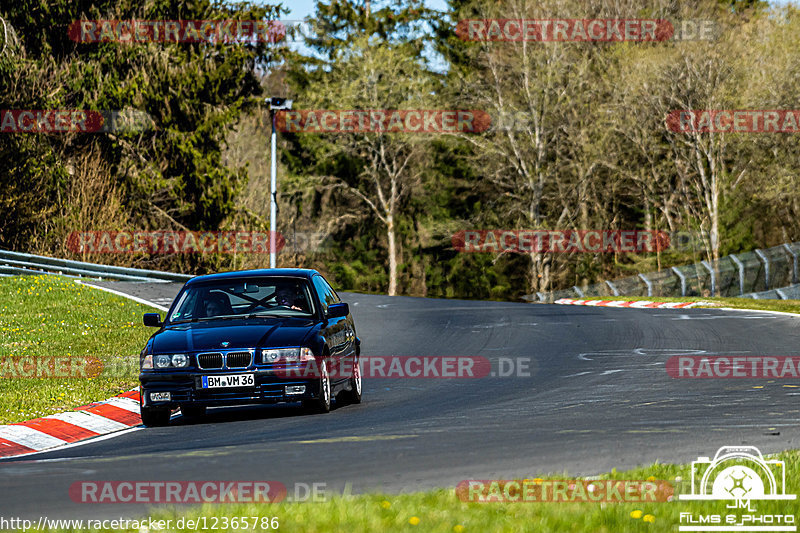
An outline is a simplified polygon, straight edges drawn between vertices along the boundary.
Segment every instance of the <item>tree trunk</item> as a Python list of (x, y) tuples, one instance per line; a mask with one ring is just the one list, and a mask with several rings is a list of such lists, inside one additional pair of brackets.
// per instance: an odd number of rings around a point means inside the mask
[(396, 254), (395, 231), (393, 219), (393, 215), (389, 215), (387, 218), (387, 234), (388, 242), (389, 264), (389, 286), (388, 295), (392, 296), (396, 295), (397, 285), (397, 261)]

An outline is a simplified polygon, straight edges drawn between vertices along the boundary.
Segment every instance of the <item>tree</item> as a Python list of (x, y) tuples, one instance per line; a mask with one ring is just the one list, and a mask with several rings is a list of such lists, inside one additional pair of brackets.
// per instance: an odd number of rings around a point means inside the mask
[[(239, 115), (256, 104), (261, 91), (257, 69), (268, 68), (282, 59), (284, 48), (262, 40), (238, 44), (219, 42), (177, 43), (78, 43), (71, 41), (67, 30), (75, 20), (260, 20), (276, 18), (280, 11), (274, 6), (240, 3), (232, 5), (203, 0), (194, 2), (79, 1), (56, 0), (49, 2), (25, 0), (4, 6), (0, 13), (14, 38), (0, 56), (0, 100), (4, 109), (63, 109), (138, 110), (152, 117), (152, 127), (143, 131), (58, 135), (17, 134), (0, 136), (0, 201), (15, 206), (0, 235), (1, 245), (30, 250), (35, 241), (41, 251), (64, 252), (65, 232), (90, 229), (157, 228), (218, 229), (234, 210), (233, 197), (247, 178), (244, 168), (227, 168), (220, 163), (221, 144)], [(101, 187), (115, 192), (120, 208), (116, 216), (96, 221), (124, 227), (76, 227), (71, 206), (65, 203), (71, 189), (80, 189), (89, 180), (109, 181)]]
[[(306, 109), (369, 110), (423, 109), (435, 87), (432, 76), (421, 57), (423, 39), (408, 37), (426, 12), (419, 1), (407, 3), (393, 2), (378, 10), (359, 9), (348, 2), (335, 0), (328, 4), (317, 2), (318, 16), (313, 26), (315, 32), (307, 42), (319, 52), (319, 57), (310, 57), (296, 67), (290, 76), (297, 94), (296, 102)], [(401, 244), (398, 237), (398, 224), (408, 196), (418, 186), (427, 142), (421, 134), (378, 131), (357, 131), (322, 135), (315, 133), (298, 133), (298, 141), (307, 157), (302, 163), (302, 171), (312, 171), (349, 195), (358, 199), (382, 225), (385, 231), (388, 268), (388, 294), (397, 295)]]

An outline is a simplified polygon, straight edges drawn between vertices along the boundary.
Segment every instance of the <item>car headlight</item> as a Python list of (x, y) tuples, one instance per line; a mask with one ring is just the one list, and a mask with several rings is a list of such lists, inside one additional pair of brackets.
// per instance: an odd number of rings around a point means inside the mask
[(175, 368), (180, 368), (188, 366), (188, 357), (184, 354), (174, 354), (171, 360), (172, 366), (177, 367)]
[(154, 363), (156, 368), (160, 369), (169, 367), (171, 363), (171, 357), (167, 355), (159, 355), (154, 357)]
[(298, 347), (288, 348), (268, 349), (262, 350), (262, 363), (271, 363), (278, 360), (289, 361), (305, 361), (313, 359), (313, 353), (311, 349), (305, 347), (301, 348)]
[(262, 361), (266, 363), (276, 362), (279, 358), (288, 361), (294, 361), (298, 360), (300, 348), (280, 348), (278, 349), (268, 349), (262, 350)]
[(151, 355), (146, 355), (143, 359), (142, 361), (141, 368), (144, 369), (153, 369), (153, 356)]

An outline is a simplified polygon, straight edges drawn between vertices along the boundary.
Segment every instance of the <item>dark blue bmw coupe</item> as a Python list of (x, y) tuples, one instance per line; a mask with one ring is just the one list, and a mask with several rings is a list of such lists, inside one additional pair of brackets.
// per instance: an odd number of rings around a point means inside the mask
[(314, 269), (271, 269), (231, 272), (195, 277), (186, 283), (172, 304), (163, 323), (158, 313), (144, 314), (144, 325), (160, 328), (148, 341), (140, 356), (141, 419), (146, 426), (168, 425), (172, 410), (179, 407), (184, 417), (201, 417), (209, 406), (302, 401), (305, 406), (318, 412), (329, 412), (333, 395), (358, 404), (361, 400), (361, 375), (358, 364), (360, 342), (349, 309), (326, 280)]

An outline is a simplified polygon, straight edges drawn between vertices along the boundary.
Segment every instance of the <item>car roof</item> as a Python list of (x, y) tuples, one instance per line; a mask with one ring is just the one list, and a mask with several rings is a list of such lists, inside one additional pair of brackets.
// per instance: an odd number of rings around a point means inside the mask
[(225, 272), (198, 276), (191, 279), (185, 284), (188, 286), (197, 283), (219, 280), (239, 279), (257, 277), (297, 277), (311, 280), (310, 279), (315, 275), (320, 273), (313, 269), (287, 268), (275, 268), (273, 269), (264, 269), (246, 270)]

